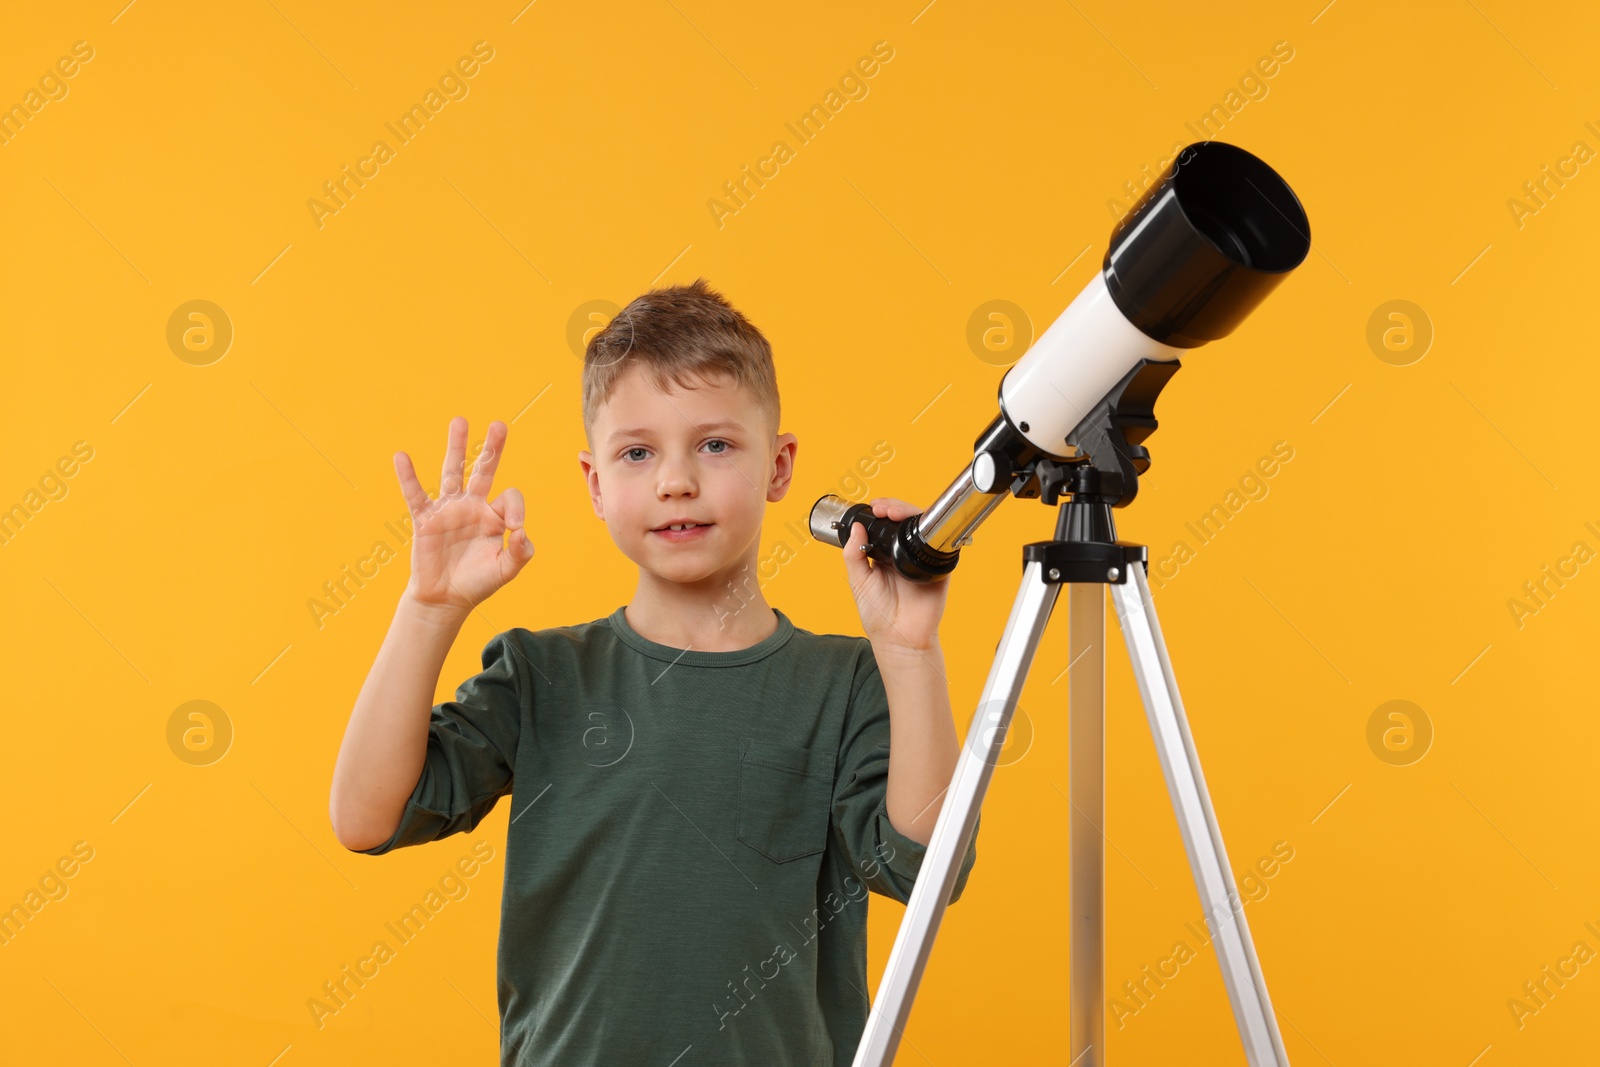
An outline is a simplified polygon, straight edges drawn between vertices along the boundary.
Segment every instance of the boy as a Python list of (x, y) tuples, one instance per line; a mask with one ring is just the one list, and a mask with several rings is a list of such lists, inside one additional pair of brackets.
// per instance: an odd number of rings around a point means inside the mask
[[(778, 432), (779, 402), (769, 342), (734, 307), (700, 281), (639, 296), (588, 343), (582, 394), (588, 444), (578, 459), (597, 515), (640, 574), (629, 604), (587, 624), (499, 633), (453, 701), (429, 708), (447, 650), (470, 610), (517, 574), (532, 556), (521, 495), (513, 487), (486, 499), (507, 431), (497, 420), (464, 487), (465, 419), (452, 420), (438, 499), (429, 499), (404, 452), (394, 462), (416, 525), (410, 582), (353, 711), (334, 771), (329, 814), (345, 847), (374, 855), (472, 830), (504, 794), (511, 798), (498, 963), (502, 1065), (848, 1065), (867, 1018), (866, 927), (868, 889), (905, 902), (919, 869), (959, 753), (937, 633), (949, 583), (913, 584), (864, 557), (865, 528), (855, 524), (844, 561), (867, 638), (808, 632), (766, 603), (754, 575), (765, 506), (790, 490), (797, 438)], [(874, 513), (900, 519), (918, 511), (901, 501), (877, 498)], [(959, 898), (976, 857), (974, 834), (951, 899)]]

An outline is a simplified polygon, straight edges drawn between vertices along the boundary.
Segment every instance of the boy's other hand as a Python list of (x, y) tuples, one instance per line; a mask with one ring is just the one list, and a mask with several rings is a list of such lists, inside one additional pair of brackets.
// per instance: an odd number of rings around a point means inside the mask
[(489, 426), (486, 442), (472, 469), (470, 480), (463, 486), (463, 471), (468, 433), (467, 419), (458, 416), (450, 422), (439, 496), (431, 499), (419, 482), (409, 456), (404, 452), (395, 453), (394, 464), (414, 525), (411, 575), (405, 594), (417, 603), (451, 617), (464, 618), (469, 611), (515, 577), (535, 552), (524, 528), (525, 504), (519, 489), (506, 487), (492, 503), (487, 497), (507, 434), (506, 424), (497, 420)]
[[(937, 641), (937, 631), (948, 593), (948, 576), (929, 582), (913, 582), (900, 575), (894, 568), (869, 559), (860, 549), (866, 544), (866, 529), (860, 522), (855, 522), (843, 551), (845, 566), (866, 635), (875, 647), (892, 646), (926, 653)], [(871, 503), (875, 515), (899, 521), (920, 513), (921, 509), (895, 498), (874, 498)]]

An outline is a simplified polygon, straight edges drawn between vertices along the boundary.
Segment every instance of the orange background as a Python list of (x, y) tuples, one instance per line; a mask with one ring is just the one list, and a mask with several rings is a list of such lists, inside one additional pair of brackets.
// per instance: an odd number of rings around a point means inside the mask
[[(498, 484), (524, 490), (537, 557), (464, 628), (438, 689), (447, 700), (495, 632), (590, 621), (626, 602), (637, 576), (593, 518), (578, 471), (581, 309), (704, 275), (766, 332), (777, 354), (786, 429), (800, 438), (795, 489), (771, 510), (762, 553), (794, 548), (764, 592), (807, 630), (860, 633), (837, 551), (796, 539), (812, 501), (827, 491), (928, 502), (957, 472), (1026, 333), (1040, 334), (1099, 267), (1118, 197), (1215, 105), (1230, 106), (1218, 135), (1267, 159), (1306, 204), (1315, 252), (1234, 335), (1193, 354), (1160, 400), (1152, 470), (1119, 529), (1161, 560), (1182, 540), (1193, 550), (1156, 598), (1234, 870), (1292, 847), (1246, 912), (1295, 1064), (1558, 1064), (1592, 1057), (1600, 1023), (1600, 966), (1591, 960), (1519, 1026), (1507, 1002), (1583, 943), (1600, 951), (1593, 680), (1600, 504), (1587, 418), (1598, 374), (1588, 349), (1600, 184), (1573, 145), (1600, 150), (1600, 84), (1589, 52), (1600, 22), (1590, 5), (1443, 4), (975, 5), (946, 0), (784, 9), (693, 0), (633, 4), (319, 5), (293, 0), (219, 6), (110, 1), (13, 12), (0, 39), (0, 103), (21, 102), (78, 40), (93, 51), (0, 149), (6, 379), (0, 437), (0, 507), (40, 505), (0, 547), (9, 707), (0, 798), (12, 818), (0, 864), (0, 907), (22, 901), (80, 841), (93, 853), (0, 953), (0, 1061), (111, 1064), (493, 1063), (496, 1051), (494, 956), (506, 806), (473, 833), (377, 859), (345, 853), (327, 823), (328, 783), (347, 715), (407, 578), (405, 550), (319, 627), (307, 605), (406, 516), (389, 457), (402, 448), (435, 480), (449, 418), (512, 423)], [(1065, 613), (1052, 626), (1021, 704), (1034, 737), (993, 779), (972, 884), (944, 923), (900, 1063), (1066, 1063)], [(1201, 911), (1119, 637), (1108, 657), (1108, 989), (1172, 953)], [(943, 633), (958, 724), (964, 732), (1016, 593), (1021, 543), (1050, 535), (1051, 515), (1013, 500), (983, 527), (955, 576)], [(1111, 1063), (1243, 1061), (1215, 959), (1207, 949), (1108, 1035)], [(496, 851), (469, 889), (320, 1030), (305, 1006), (479, 840)], [(336, 213), (316, 221), (307, 205), (480, 40), (494, 57)], [(175, 711), (195, 699), (215, 704), (233, 734), (222, 759), (194, 766), (168, 737)], [(881, 40), (894, 54), (807, 144), (785, 131)], [(1282, 440), (1294, 453), (1208, 544), (1186, 532)], [(178, 358), (167, 323), (191, 299), (222, 308), (232, 345)], [(781, 139), (793, 156), (733, 214), (707, 205)], [(1409, 701), (1428, 750), (1369, 740), (1369, 720), (1388, 701)], [(877, 982), (902, 909), (874, 898), (871, 973)], [(1564, 585), (1519, 619), (1508, 603), (1566, 558)], [(1027, 319), (988, 320), (990, 349), (968, 343), (975, 310), (1010, 300)], [(1392, 299), (1416, 306), (1389, 337), (1369, 344), (1369, 319)], [(1267, 78), (1246, 78), (1280, 40), (1293, 54)], [(1569, 177), (1527, 200), (1547, 164)]]

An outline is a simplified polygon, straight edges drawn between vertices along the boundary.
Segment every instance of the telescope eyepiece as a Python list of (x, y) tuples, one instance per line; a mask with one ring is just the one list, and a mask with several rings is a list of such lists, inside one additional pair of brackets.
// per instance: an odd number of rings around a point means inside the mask
[(944, 551), (928, 544), (920, 535), (920, 514), (899, 521), (875, 515), (870, 503), (853, 503), (834, 494), (826, 494), (814, 504), (808, 520), (810, 531), (817, 540), (842, 548), (850, 539), (853, 526), (859, 520), (866, 530), (866, 556), (879, 564), (892, 567), (909, 580), (919, 582), (933, 581), (951, 572), (959, 560), (959, 550)]

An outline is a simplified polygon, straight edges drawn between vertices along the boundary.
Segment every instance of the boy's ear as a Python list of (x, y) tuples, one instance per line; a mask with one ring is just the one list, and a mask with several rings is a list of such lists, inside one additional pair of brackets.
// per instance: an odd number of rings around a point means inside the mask
[(604, 519), (602, 500), (598, 474), (592, 454), (587, 450), (580, 450), (579, 457), (579, 463), (591, 498), (591, 502), (597, 517)]
[(786, 495), (792, 483), (797, 447), (797, 437), (791, 433), (777, 435), (774, 445), (773, 472), (768, 488), (767, 501), (774, 502), (782, 500)]

